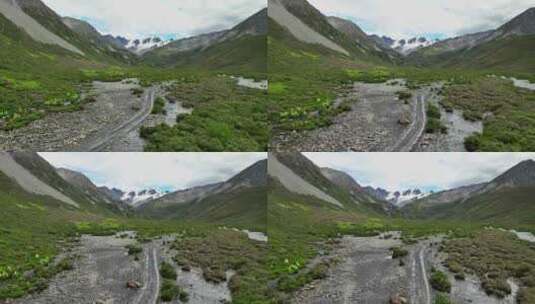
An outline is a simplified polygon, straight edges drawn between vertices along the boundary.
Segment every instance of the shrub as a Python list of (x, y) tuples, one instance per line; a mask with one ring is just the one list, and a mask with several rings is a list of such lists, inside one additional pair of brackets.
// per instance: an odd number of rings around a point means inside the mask
[(408, 255), (408, 251), (405, 249), (398, 247), (394, 247), (392, 248), (391, 249), (392, 253), (392, 257), (393, 259), (398, 258), (404, 257)]
[(465, 138), (465, 139), (464, 143), (465, 147), (468, 152), (474, 152), (480, 150), (481, 142), (480, 138), (480, 134), (475, 134)]
[(158, 97), (155, 101), (152, 110), (152, 114), (165, 114), (165, 101), (162, 97)]
[(405, 100), (406, 101), (413, 97), (412, 93), (405, 91), (400, 91), (396, 93), (399, 99), (401, 100)]
[(162, 262), (160, 266), (160, 273), (163, 278), (172, 280), (176, 280), (177, 276), (177, 274), (173, 266), (170, 264), (166, 262)]
[(67, 258), (63, 258), (56, 266), (56, 268), (58, 272), (64, 271), (71, 270), (74, 268), (72, 260)]
[(429, 118), (426, 125), (426, 133), (439, 133), (446, 134), (448, 130), (447, 131), (447, 127), (443, 125), (439, 119), (433, 118)]
[(436, 270), (432, 273), (430, 280), (430, 283), (433, 288), (438, 291), (443, 292), (449, 293), (451, 290), (451, 284), (446, 274), (440, 271)]
[(447, 295), (443, 293), (438, 293), (434, 301), (434, 304), (450, 304), (452, 303)]
[(164, 302), (169, 302), (174, 300), (178, 297), (179, 297), (181, 293), (181, 290), (174, 282), (170, 280), (164, 280), (161, 286), (160, 291), (160, 299)]
[(133, 88), (131, 91), (133, 95), (135, 95), (139, 97), (144, 93), (144, 90), (140, 88)]
[(141, 253), (143, 250), (141, 246), (132, 244), (131, 245), (127, 245), (126, 248), (128, 251), (128, 255), (135, 255)]

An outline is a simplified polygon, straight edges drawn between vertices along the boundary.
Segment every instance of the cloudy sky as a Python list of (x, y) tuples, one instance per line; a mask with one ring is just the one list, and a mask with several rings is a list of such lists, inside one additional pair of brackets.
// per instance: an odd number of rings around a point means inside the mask
[(535, 159), (535, 153), (406, 153), (304, 153), (307, 157), (321, 167), (328, 167), (340, 170), (350, 174), (354, 179), (364, 186), (380, 187), (392, 191), (418, 188), (427, 191), (436, 191), (449, 189), (470, 184), (489, 181), (523, 160), (530, 159)]
[(405, 0), (308, 0), (325, 14), (348, 18), (354, 21), (366, 32), (389, 36), (395, 38), (410, 38), (416, 36), (425, 36), (429, 38), (444, 38), (496, 28), (531, 7), (535, 7), (535, 0)]
[(267, 0), (149, 0), (43, 0), (45, 4), (63, 16), (68, 16), (88, 21), (102, 33), (124, 36), (128, 38), (143, 38), (153, 36), (158, 36), (164, 38), (181, 38), (208, 32), (230, 28), (267, 6)]
[(104, 185), (118, 188), (124, 191), (136, 190), (137, 191), (150, 188), (158, 189), (164, 191), (174, 191), (211, 183), (225, 181), (257, 161), (267, 158), (267, 153), (38, 153), (56, 167), (66, 168), (84, 173), (88, 177), (98, 186)]

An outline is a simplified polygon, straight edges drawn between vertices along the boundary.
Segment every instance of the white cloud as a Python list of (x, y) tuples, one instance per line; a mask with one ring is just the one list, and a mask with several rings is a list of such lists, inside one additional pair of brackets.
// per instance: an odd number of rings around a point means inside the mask
[(38, 153), (56, 167), (60, 167), (82, 172), (92, 179), (94, 183), (100, 186), (116, 187), (122, 190), (141, 190), (149, 188), (172, 188), (168, 190), (178, 190), (200, 185), (227, 180), (242, 170), (259, 160), (267, 158), (267, 153)]
[(308, 1), (325, 14), (351, 18), (365, 29), (377, 34), (386, 35), (396, 38), (406, 38), (431, 33), (442, 34), (449, 37), (476, 31), (494, 29), (531, 7), (535, 7), (535, 0), (399, 0), (310, 0)]
[(93, 0), (42, 0), (60, 15), (88, 20), (101, 31), (106, 34), (121, 35), (130, 38), (140, 38), (155, 35), (162, 35), (176, 34), (180, 37), (190, 36), (209, 31), (226, 29), (232, 27), (268, 5), (266, 0), (228, 0), (224, 1), (212, 0)]
[(304, 153), (307, 157), (320, 166), (334, 168), (348, 173), (363, 186), (381, 187), (391, 191), (417, 188), (424, 189), (444, 190), (470, 184), (489, 181), (523, 160), (530, 159), (535, 159), (535, 153)]

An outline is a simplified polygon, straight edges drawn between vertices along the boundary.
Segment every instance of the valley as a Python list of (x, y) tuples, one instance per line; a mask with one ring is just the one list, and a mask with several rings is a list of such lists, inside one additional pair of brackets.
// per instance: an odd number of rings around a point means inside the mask
[[(465, 191), (461, 188), (430, 194), (394, 205), (360, 186), (349, 174), (339, 170), (321, 169), (305, 156), (297, 153), (271, 153), (269, 158), (304, 180), (299, 190), (287, 180), (288, 174), (280, 169), (268, 169), (270, 180), (268, 200), (268, 232), (274, 249), (269, 254), (276, 263), (271, 269), (275, 278), (278, 299), (295, 303), (530, 303), (533, 299), (533, 289), (530, 281), (533, 275), (532, 257), (534, 244), (530, 241), (534, 228), (533, 216), (518, 216), (519, 213), (533, 214), (532, 200), (510, 196), (511, 192), (522, 193), (531, 191), (535, 182), (533, 161), (522, 162), (485, 185)], [(306, 192), (302, 188), (317, 189), (337, 200), (338, 204), (311, 192)], [(488, 200), (493, 196), (501, 196), (500, 200)], [(332, 160), (342, 153), (332, 153)], [(518, 234), (509, 229), (526, 232)], [(310, 156), (322, 153), (306, 153)], [(450, 212), (457, 209), (459, 213)]]
[[(424, 39), (395, 40), (366, 33), (351, 20), (325, 15), (306, 0), (293, 1), (273, 0), (268, 15), (270, 24), (268, 61), (270, 80), (270, 92), (278, 115), (274, 115), (271, 145), (275, 151), (446, 151), (456, 152), (471, 151), (531, 151), (529, 134), (523, 130), (532, 129), (531, 119), (534, 94), (528, 82), (533, 80), (532, 49), (534, 30), (532, 22), (533, 8), (526, 10), (497, 29), (443, 40), (431, 41)], [(372, 102), (367, 91), (355, 89), (367, 85), (384, 98), (384, 102)], [(399, 100), (411, 105), (413, 109), (400, 110)], [(401, 80), (406, 84), (395, 89), (388, 84), (397, 83)], [(475, 108), (476, 104), (485, 107), (485, 111)], [(430, 119), (422, 119), (422, 107), (424, 114)], [(523, 121), (523, 129), (518, 126), (519, 121)], [(493, 79), (487, 75), (500, 75)], [(422, 120), (425, 127), (422, 133)]]
[(217, 39), (204, 40), (203, 35), (165, 42), (158, 38), (131, 41), (123, 37), (100, 33), (86, 21), (60, 16), (41, 1), (25, 0), (3, 0), (0, 7), (0, 40), (2, 44), (0, 51), (0, 146), (3, 150), (62, 151), (265, 151), (268, 143), (265, 48), (266, 26), (265, 9), (240, 22), (233, 27), (219, 32)]
[(265, 219), (265, 196), (251, 196), (250, 192), (266, 193), (260, 188), (265, 187), (265, 161), (260, 161), (234, 176), (209, 193), (199, 194), (187, 189), (181, 192), (165, 192), (151, 197), (144, 194), (155, 190), (140, 191), (139, 195), (145, 207), (159, 200), (166, 200), (168, 208), (174, 206), (176, 214), (173, 219), (145, 213), (127, 198), (133, 195), (118, 195), (121, 191), (115, 188), (98, 187), (81, 172), (55, 168), (42, 157), (33, 153), (7, 153), (3, 152), (0, 171), (0, 203), (5, 214), (0, 225), (0, 302), (5, 303), (72, 303), (73, 299), (80, 303), (220, 303), (224, 301), (236, 303), (249, 303), (256, 301), (267, 301), (267, 283), (264, 278), (267, 243)]

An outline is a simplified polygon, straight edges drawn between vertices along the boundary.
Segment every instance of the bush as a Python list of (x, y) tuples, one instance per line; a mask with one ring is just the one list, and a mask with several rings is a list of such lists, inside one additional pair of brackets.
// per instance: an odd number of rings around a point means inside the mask
[(142, 247), (138, 245), (133, 245), (133, 244), (131, 245), (127, 245), (126, 248), (128, 251), (128, 255), (135, 255), (141, 253), (143, 251)]
[(413, 97), (412, 93), (405, 91), (400, 91), (396, 93), (399, 99), (402, 100), (406, 101)]
[(162, 97), (158, 97), (155, 101), (152, 110), (151, 114), (165, 114), (165, 101)]
[(447, 295), (443, 293), (438, 293), (434, 301), (434, 304), (450, 304), (452, 303)]
[(394, 259), (404, 257), (408, 255), (408, 251), (405, 249), (398, 247), (393, 247), (392, 249), (391, 247), (392, 254), (392, 258)]
[(475, 134), (465, 138), (465, 139), (464, 143), (465, 147), (468, 152), (472, 152), (479, 151), (481, 145), (480, 134)]
[(183, 121), (186, 117), (190, 115), (191, 114), (184, 113), (180, 113), (182, 114), (178, 114), (176, 117), (176, 122), (179, 123)]
[(169, 302), (174, 300), (178, 297), (179, 297), (181, 293), (181, 290), (174, 282), (170, 280), (164, 280), (162, 286), (161, 284), (160, 293), (160, 299), (164, 302)]
[(510, 286), (504, 279), (496, 278), (486, 278), (482, 283), (483, 288), (487, 294), (488, 295), (493, 295), (498, 297), (499, 298), (503, 298), (510, 294), (511, 294), (512, 291)]
[(144, 90), (140, 88), (133, 88), (131, 91), (133, 95), (136, 95), (137, 97), (141, 97), (141, 96), (144, 92)]
[(446, 274), (440, 271), (436, 270), (432, 273), (430, 280), (430, 283), (433, 288), (438, 291), (443, 292), (449, 293), (451, 290), (451, 284)]
[(439, 119), (434, 118), (430, 118), (427, 120), (426, 129), (426, 133), (439, 133), (446, 134), (447, 132), (447, 127), (443, 125)]
[(71, 270), (74, 268), (72, 260), (68, 258), (64, 258), (66, 259), (62, 259), (56, 266), (57, 271), (59, 272), (64, 271)]
[(176, 280), (177, 276), (177, 274), (173, 266), (170, 264), (166, 262), (162, 262), (160, 266), (160, 273), (163, 278), (172, 280)]

